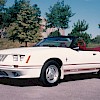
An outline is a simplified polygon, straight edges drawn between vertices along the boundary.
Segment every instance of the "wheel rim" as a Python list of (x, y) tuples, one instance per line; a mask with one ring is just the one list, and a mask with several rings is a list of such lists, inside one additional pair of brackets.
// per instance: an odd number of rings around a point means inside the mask
[(46, 70), (46, 80), (50, 83), (54, 83), (58, 80), (59, 74), (58, 68), (54, 65), (50, 65)]

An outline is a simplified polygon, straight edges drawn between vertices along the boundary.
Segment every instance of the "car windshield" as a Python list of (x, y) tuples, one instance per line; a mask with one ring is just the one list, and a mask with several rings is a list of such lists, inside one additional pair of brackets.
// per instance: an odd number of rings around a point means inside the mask
[(46, 38), (42, 40), (38, 43), (37, 42), (36, 46), (41, 46), (54, 47), (70, 47), (70, 46), (72, 42), (72, 38), (66, 37), (48, 37), (50, 38)]

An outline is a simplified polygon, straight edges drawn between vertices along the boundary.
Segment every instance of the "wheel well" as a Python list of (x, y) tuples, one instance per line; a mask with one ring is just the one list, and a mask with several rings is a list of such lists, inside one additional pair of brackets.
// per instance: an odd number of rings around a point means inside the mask
[(53, 60), (57, 62), (60, 66), (60, 68), (63, 64), (62, 61), (58, 58), (51, 58), (47, 60), (44, 64), (51, 60)]

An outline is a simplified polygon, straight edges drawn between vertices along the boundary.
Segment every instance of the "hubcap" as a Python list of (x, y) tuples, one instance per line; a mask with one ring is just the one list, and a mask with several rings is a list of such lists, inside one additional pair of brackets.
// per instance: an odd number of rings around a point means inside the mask
[(59, 76), (58, 68), (54, 65), (50, 65), (46, 70), (46, 78), (49, 83), (53, 83), (57, 81)]

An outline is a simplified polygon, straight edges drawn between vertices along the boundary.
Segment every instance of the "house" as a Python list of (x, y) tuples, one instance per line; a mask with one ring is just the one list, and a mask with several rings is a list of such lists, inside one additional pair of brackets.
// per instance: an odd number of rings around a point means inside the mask
[[(46, 26), (47, 20), (43, 17), (39, 17), (42, 19), (40, 23), (41, 27), (40, 27), (42, 32), (41, 33), (43, 38), (48, 37), (48, 35), (52, 32), (56, 31), (58, 29), (56, 28), (47, 28), (46, 30)], [(60, 28), (59, 31), (61, 34), (61, 35), (65, 35), (65, 30)]]

